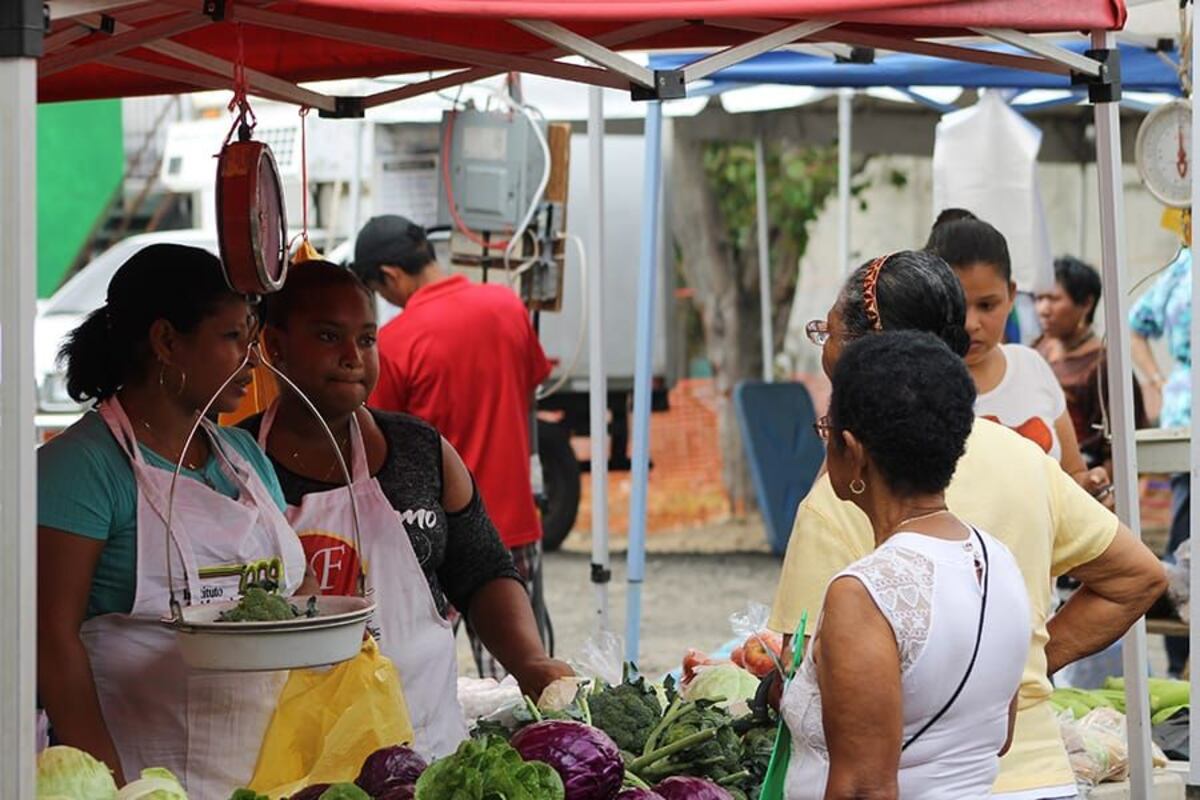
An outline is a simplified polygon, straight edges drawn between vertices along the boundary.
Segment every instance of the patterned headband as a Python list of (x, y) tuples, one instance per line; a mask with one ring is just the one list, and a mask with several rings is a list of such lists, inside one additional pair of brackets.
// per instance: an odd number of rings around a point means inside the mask
[(873, 329), (877, 331), (882, 331), (882, 322), (879, 311), (877, 295), (877, 283), (881, 272), (883, 268), (894, 253), (890, 253), (874, 260), (869, 266), (863, 279), (862, 292), (865, 313)]

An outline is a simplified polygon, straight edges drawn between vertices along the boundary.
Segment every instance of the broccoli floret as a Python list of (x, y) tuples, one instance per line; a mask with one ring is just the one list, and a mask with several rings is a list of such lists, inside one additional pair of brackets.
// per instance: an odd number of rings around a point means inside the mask
[(281, 621), (293, 619), (299, 615), (296, 609), (283, 598), (258, 586), (250, 586), (233, 609), (221, 613), (218, 618), (222, 622)]
[(709, 701), (682, 702), (677, 698), (648, 739), (645, 754), (630, 767), (643, 780), (652, 783), (671, 775), (687, 775), (711, 779), (731, 788), (750, 776), (741, 766), (742, 742), (735, 730), (728, 712)]
[(632, 681), (627, 671), (625, 682), (616, 686), (603, 685), (588, 699), (593, 725), (608, 734), (622, 751), (640, 754), (645, 747), (649, 735), (662, 719), (663, 710), (655, 690), (647, 686), (643, 677)]

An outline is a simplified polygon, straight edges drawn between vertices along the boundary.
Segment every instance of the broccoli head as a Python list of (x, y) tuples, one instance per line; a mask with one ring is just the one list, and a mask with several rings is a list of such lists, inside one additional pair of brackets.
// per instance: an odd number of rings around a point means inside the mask
[(588, 699), (593, 725), (608, 734), (622, 751), (641, 754), (650, 734), (662, 719), (663, 710), (655, 690), (647, 686), (644, 678), (640, 677), (635, 681), (629, 679), (628, 674), (625, 682), (616, 686), (603, 685)]
[(642, 780), (652, 783), (670, 775), (685, 775), (708, 778), (729, 788), (750, 776), (741, 766), (742, 741), (734, 729), (732, 718), (726, 710), (709, 701), (682, 702), (677, 698), (648, 739), (645, 754), (635, 761), (631, 768)]
[(258, 586), (250, 586), (233, 609), (221, 613), (218, 618), (221, 622), (254, 622), (291, 620), (299, 616), (298, 611), (283, 598)]

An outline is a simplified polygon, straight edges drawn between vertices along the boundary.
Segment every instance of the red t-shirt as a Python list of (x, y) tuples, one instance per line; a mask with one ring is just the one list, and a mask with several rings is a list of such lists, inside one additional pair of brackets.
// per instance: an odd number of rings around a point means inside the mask
[(512, 549), (541, 540), (541, 525), (531, 493), (529, 411), (533, 391), (552, 370), (533, 329), (526, 308), (512, 290), (502, 285), (473, 284), (459, 274), (423, 287), (413, 294), (403, 312), (381, 329), (379, 336), (380, 378), (368, 404), (382, 410), (407, 412), (433, 424), (456, 449), (473, 474), (484, 503), (506, 546)]

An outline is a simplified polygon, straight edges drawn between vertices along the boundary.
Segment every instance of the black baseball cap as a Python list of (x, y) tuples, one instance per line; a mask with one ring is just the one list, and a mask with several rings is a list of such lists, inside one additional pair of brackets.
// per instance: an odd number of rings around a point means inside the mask
[(418, 274), (431, 262), (436, 259), (436, 254), (423, 227), (402, 216), (396, 215), (382, 215), (371, 218), (361, 230), (356, 238), (352, 269), (363, 281), (380, 281), (380, 266), (385, 265), (395, 265), (410, 274)]

